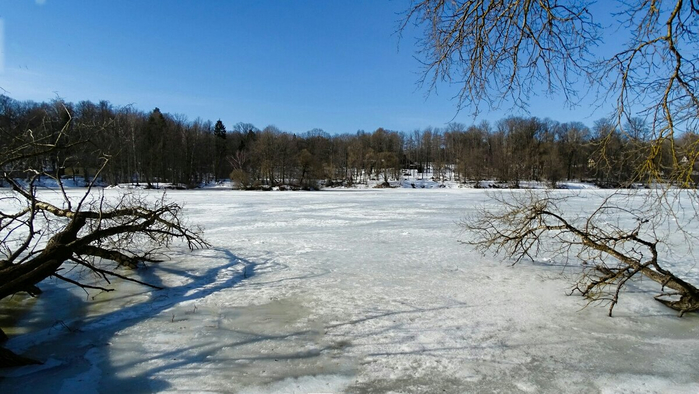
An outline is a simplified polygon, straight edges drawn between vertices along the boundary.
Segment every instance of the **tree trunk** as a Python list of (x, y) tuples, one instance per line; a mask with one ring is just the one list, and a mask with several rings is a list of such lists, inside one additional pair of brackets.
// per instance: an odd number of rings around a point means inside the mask
[(29, 365), (43, 364), (41, 362), (25, 357), (18, 355), (7, 349), (3, 347), (0, 347), (0, 368), (15, 367)]

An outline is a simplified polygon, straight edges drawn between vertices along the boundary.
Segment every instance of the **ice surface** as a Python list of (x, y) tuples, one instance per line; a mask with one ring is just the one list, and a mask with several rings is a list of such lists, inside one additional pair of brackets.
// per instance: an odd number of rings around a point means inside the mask
[[(301, 192), (171, 191), (168, 198), (185, 203), (188, 222), (204, 227), (212, 249), (190, 252), (178, 244), (171, 260), (136, 272), (142, 279), (167, 286), (166, 290), (152, 291), (131, 283), (116, 283), (118, 292), (86, 294), (50, 279), (42, 284), (45, 293), (37, 300), (19, 297), (3, 302), (0, 324), (13, 327), (7, 347), (47, 362), (43, 365), (0, 371), (0, 392), (240, 392), (244, 393), (369, 392), (525, 392), (656, 393), (699, 392), (699, 317), (692, 315), (681, 318), (652, 300), (649, 283), (634, 282), (609, 319), (603, 307), (587, 307), (581, 298), (566, 296), (575, 273), (558, 261), (523, 262), (514, 267), (494, 256), (483, 257), (462, 243), (457, 221), (480, 204), (490, 203), (485, 191), (470, 189), (396, 189)], [(607, 191), (579, 190), (573, 200), (571, 209), (591, 209)], [(671, 255), (690, 277), (698, 278), (696, 266), (681, 245)], [(117, 195), (119, 190), (108, 190), (107, 195)]]

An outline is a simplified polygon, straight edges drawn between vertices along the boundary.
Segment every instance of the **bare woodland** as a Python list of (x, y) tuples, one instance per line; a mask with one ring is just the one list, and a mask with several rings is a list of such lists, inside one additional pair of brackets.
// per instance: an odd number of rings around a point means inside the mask
[[(370, 132), (361, 130), (353, 134), (331, 134), (319, 129), (299, 133), (287, 132), (270, 125), (261, 129), (242, 121), (227, 129), (222, 122), (189, 121), (183, 116), (164, 113), (158, 109), (145, 113), (126, 107), (116, 107), (107, 102), (87, 102), (71, 103), (58, 99), (48, 103), (21, 102), (0, 95), (0, 130), (4, 138), (12, 138), (32, 130), (36, 133), (50, 133), (63, 128), (68, 113), (72, 120), (65, 131), (67, 135), (89, 136), (90, 143), (65, 146), (59, 154), (41, 159), (46, 172), (78, 184), (87, 184), (101, 167), (100, 185), (132, 184), (155, 188), (160, 187), (195, 188), (230, 178), (240, 189), (267, 189), (275, 186), (314, 189), (320, 186), (366, 184), (369, 180), (398, 179), (405, 173), (422, 178), (430, 172), (436, 181), (449, 180), (477, 186), (479, 181), (494, 181), (501, 187), (518, 187), (522, 181), (547, 182), (554, 188), (559, 182), (584, 180), (595, 183), (602, 187), (624, 187), (640, 181), (634, 171), (643, 159), (637, 152), (650, 149), (649, 124), (641, 118), (633, 118), (619, 126), (609, 118), (598, 119), (589, 127), (581, 122), (558, 122), (552, 119), (520, 116), (470, 125), (451, 123), (445, 126), (407, 131), (396, 131), (379, 128)], [(665, 167), (679, 162), (685, 169), (684, 187), (693, 187), (699, 180), (690, 163), (699, 135), (687, 130), (664, 144), (656, 159)], [(108, 163), (100, 162), (95, 150), (111, 153)], [(26, 174), (16, 167), (13, 178), (26, 178)], [(634, 129), (633, 135), (626, 135), (625, 129)]]
[[(696, 133), (699, 117), (698, 83), (699, 42), (696, 38), (699, 19), (699, 2), (692, 0), (616, 2), (616, 11), (610, 15), (599, 15), (594, 2), (557, 0), (469, 1), (426, 0), (414, 2), (405, 19), (403, 29), (410, 22), (424, 27), (421, 53), (425, 69), (423, 81), (432, 90), (442, 81), (459, 86), (458, 109), (474, 106), (477, 113), (481, 105), (492, 107), (507, 104), (525, 108), (533, 94), (541, 93), (563, 97), (573, 107), (581, 95), (595, 94), (602, 103), (613, 103), (614, 111), (608, 130), (618, 129), (629, 142), (628, 181), (651, 184), (658, 189), (648, 194), (640, 207), (628, 209), (615, 198), (607, 198), (596, 211), (580, 222), (558, 207), (564, 204), (547, 193), (529, 195), (524, 199), (513, 196), (500, 196), (498, 208), (483, 209), (480, 214), (465, 220), (461, 226), (473, 237), (466, 242), (483, 249), (503, 252), (516, 261), (541, 254), (562, 254), (583, 263), (583, 274), (573, 289), (591, 300), (609, 302), (609, 316), (618, 301), (620, 291), (631, 278), (641, 274), (660, 285), (660, 294), (655, 298), (681, 314), (699, 309), (699, 293), (696, 287), (663, 268), (657, 246), (663, 241), (655, 236), (655, 226), (686, 214), (678, 200), (697, 201), (696, 184), (691, 178), (696, 175), (699, 140), (679, 147), (678, 138)], [(615, 155), (614, 132), (601, 136), (596, 147), (597, 163), (607, 166)], [(596, 49), (606, 34), (623, 32), (629, 36), (610, 54), (597, 53)], [(599, 218), (608, 215), (633, 218), (624, 225), (616, 226)], [(680, 222), (678, 232), (690, 244), (696, 241), (696, 234), (685, 233)], [(689, 220), (696, 217), (696, 205), (690, 205)], [(591, 87), (588, 91), (579, 92), (580, 81)], [(685, 193), (676, 193), (671, 188), (689, 188)], [(636, 118), (646, 122), (649, 127), (639, 127)]]

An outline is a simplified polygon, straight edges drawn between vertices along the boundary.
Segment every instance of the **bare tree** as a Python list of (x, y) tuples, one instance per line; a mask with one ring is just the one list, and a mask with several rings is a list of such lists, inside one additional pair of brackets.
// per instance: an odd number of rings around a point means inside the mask
[[(208, 246), (198, 229), (189, 229), (181, 220), (181, 206), (168, 201), (163, 197), (154, 200), (132, 194), (124, 194), (115, 200), (106, 197), (93, 186), (109, 160), (110, 156), (94, 152), (102, 164), (85, 191), (76, 198), (64, 189), (59, 173), (41, 163), (60, 155), (61, 151), (80, 145), (90, 145), (90, 141), (69, 135), (70, 119), (61, 129), (37, 135), (30, 129), (22, 135), (15, 136), (0, 148), (0, 165), (3, 180), (12, 187), (0, 197), (0, 300), (22, 291), (36, 296), (42, 292), (37, 285), (46, 278), (53, 277), (88, 290), (111, 291), (109, 279), (115, 277), (153, 287), (157, 287), (140, 281), (121, 271), (121, 267), (135, 268), (146, 262), (156, 262), (160, 260), (165, 249), (176, 239), (182, 239), (190, 249)], [(31, 361), (13, 354), (6, 349), (0, 348), (0, 366), (23, 364)], [(57, 199), (55, 193), (39, 192), (41, 179), (51, 179), (57, 183), (60, 192)], [(24, 175), (24, 181), (17, 180), (17, 175)]]
[[(696, 38), (699, 22), (699, 0), (644, 1), (634, 2), (622, 1), (606, 2), (604, 8), (590, 0), (424, 0), (413, 2), (402, 23), (401, 32), (411, 23), (424, 27), (420, 53), (425, 70), (421, 82), (427, 84), (430, 90), (436, 89), (441, 81), (456, 85), (459, 89), (457, 106), (459, 110), (469, 106), (478, 114), (483, 103), (493, 108), (506, 103), (526, 109), (530, 97), (543, 89), (548, 95), (563, 95), (567, 104), (576, 105), (581, 93), (598, 94), (602, 104), (614, 103), (613, 117), (621, 132), (631, 135), (635, 130), (626, 130), (626, 125), (644, 121), (648, 123), (647, 138), (633, 181), (669, 181), (685, 187), (695, 186), (689, 182), (695, 162), (681, 162), (675, 148), (675, 138), (684, 132), (695, 132), (699, 126), (699, 98), (696, 91), (699, 81), (699, 42)], [(594, 49), (606, 34), (615, 32), (629, 38), (611, 53), (593, 53)], [(669, 160), (660, 160), (663, 151), (671, 155)], [(587, 86), (590, 91), (578, 92), (579, 86)], [(606, 20), (609, 27), (602, 25), (600, 20)], [(699, 146), (695, 145), (691, 148), (696, 152)]]
[[(639, 273), (674, 291), (657, 297), (666, 305), (683, 313), (698, 310), (697, 289), (660, 266), (654, 222), (674, 219), (684, 214), (680, 199), (691, 199), (695, 216), (698, 197), (694, 180), (699, 148), (697, 142), (675, 146), (679, 136), (696, 132), (699, 126), (699, 56), (699, 0), (656, 0), (606, 2), (603, 8), (589, 0), (422, 0), (412, 2), (401, 27), (402, 32), (410, 22), (425, 28), (420, 53), (425, 69), (422, 80), (432, 91), (441, 81), (459, 86), (457, 107), (460, 111), (470, 105), (476, 114), (483, 104), (493, 107), (506, 103), (525, 109), (531, 95), (542, 91), (551, 95), (562, 95), (570, 106), (578, 103), (580, 82), (585, 81), (601, 103), (613, 102), (610, 126), (596, 141), (596, 164), (624, 182), (623, 187), (638, 182), (660, 185), (660, 189), (644, 193), (645, 198), (636, 208), (624, 210), (607, 198), (581, 226), (569, 219), (565, 212), (558, 211), (550, 196), (535, 196), (524, 201), (499, 200), (505, 210), (486, 210), (464, 222), (463, 227), (475, 234), (474, 245), (504, 251), (518, 259), (541, 251), (538, 247), (546, 238), (600, 253), (577, 287), (583, 295), (599, 300), (601, 290), (615, 284), (610, 313), (624, 284)], [(629, 38), (615, 52), (597, 54), (592, 51), (610, 29), (599, 22), (606, 19)], [(600, 213), (628, 214), (636, 209), (645, 213), (638, 221), (616, 226), (597, 220)], [(633, 157), (613, 158), (617, 145)], [(677, 231), (693, 242), (696, 236), (680, 226)], [(673, 186), (693, 189), (684, 193), (674, 193)], [(646, 236), (639, 235), (647, 228)]]
[(462, 109), (467, 105), (475, 105), (475, 112), (479, 111), (481, 103), (497, 106), (510, 99), (518, 106), (525, 107), (532, 92), (543, 82), (548, 93), (562, 92), (569, 99), (577, 96), (572, 78), (587, 75), (589, 50), (598, 40), (598, 30), (588, 10), (586, 1), (577, 2), (549, 0), (425, 0), (413, 2), (401, 26), (401, 32), (411, 22), (425, 27), (421, 52), (425, 72), (420, 82), (428, 84), (430, 89), (435, 89), (440, 81), (459, 84), (458, 108)]

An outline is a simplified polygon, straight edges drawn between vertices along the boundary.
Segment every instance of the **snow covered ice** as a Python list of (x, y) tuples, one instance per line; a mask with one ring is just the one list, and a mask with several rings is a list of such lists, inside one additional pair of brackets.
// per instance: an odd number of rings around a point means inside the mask
[[(12, 338), (6, 347), (44, 361), (44, 365), (1, 370), (0, 392), (235, 392), (248, 393), (367, 392), (474, 392), (699, 393), (699, 317), (694, 313), (678, 319), (675, 312), (652, 300), (648, 283), (636, 282), (623, 295), (613, 318), (607, 318), (605, 307), (587, 305), (579, 296), (566, 296), (576, 276), (556, 262), (523, 262), (513, 267), (499, 257), (481, 255), (462, 243), (457, 221), (489, 199), (484, 191), (471, 189), (370, 189), (311, 192), (240, 192), (224, 190), (168, 192), (169, 199), (184, 203), (187, 222), (202, 226), (212, 249), (190, 252), (182, 245), (176, 245), (171, 260), (137, 272), (141, 279), (168, 287), (157, 292), (131, 283), (115, 283), (116, 292), (90, 295), (50, 279), (40, 285), (45, 292), (37, 299), (18, 297), (4, 303), (0, 322)], [(683, 268), (679, 273), (697, 282), (697, 268), (685, 250), (673, 250), (672, 258)], [(606, 191), (580, 190), (572, 203), (591, 210)], [(108, 197), (120, 191), (106, 190)]]

